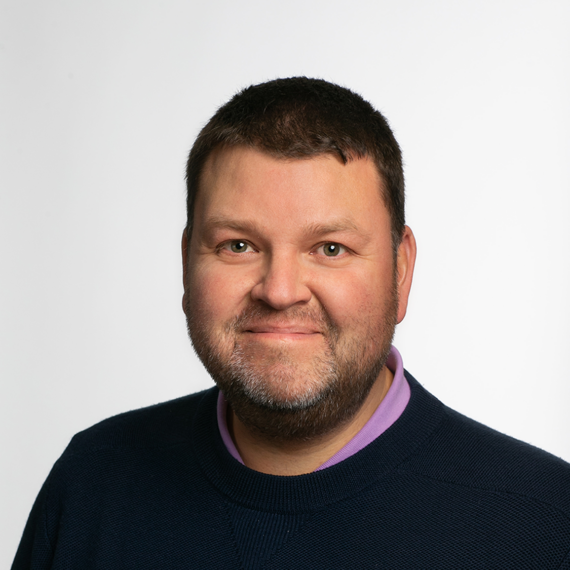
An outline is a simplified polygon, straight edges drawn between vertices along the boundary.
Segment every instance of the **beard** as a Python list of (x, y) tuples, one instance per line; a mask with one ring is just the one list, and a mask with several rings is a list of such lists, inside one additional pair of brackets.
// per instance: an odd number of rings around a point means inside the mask
[[(281, 311), (264, 304), (252, 303), (233, 319), (217, 330), (200, 311), (189, 302), (184, 305), (189, 335), (196, 353), (220, 389), (239, 420), (250, 430), (276, 444), (315, 440), (338, 429), (350, 421), (362, 406), (386, 362), (390, 350), (397, 321), (398, 299), (395, 275), (390, 293), (379, 315), (373, 318), (362, 315), (355, 318), (352, 332), (337, 325), (322, 306), (310, 307), (294, 307)], [(292, 322), (310, 325), (322, 335), (323, 348), (307, 358), (300, 359), (295, 353), (295, 348), (286, 343), (275, 346), (252, 347), (248, 342), (248, 330), (257, 323), (269, 324), (277, 326)]]

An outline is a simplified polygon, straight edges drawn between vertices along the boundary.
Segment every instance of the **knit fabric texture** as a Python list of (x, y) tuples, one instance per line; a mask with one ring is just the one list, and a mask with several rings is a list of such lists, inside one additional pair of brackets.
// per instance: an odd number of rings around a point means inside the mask
[(75, 569), (168, 570), (187, 569), (431, 569), (570, 570), (570, 465), (546, 453), (485, 427), (444, 406), (406, 373), (411, 390), (411, 398), (402, 416), (376, 440), (346, 460), (321, 471), (294, 477), (273, 476), (253, 471), (233, 458), (222, 442), (216, 423), (217, 388), (115, 417), (76, 435), (52, 470), (35, 503), (13, 565), (13, 570)]

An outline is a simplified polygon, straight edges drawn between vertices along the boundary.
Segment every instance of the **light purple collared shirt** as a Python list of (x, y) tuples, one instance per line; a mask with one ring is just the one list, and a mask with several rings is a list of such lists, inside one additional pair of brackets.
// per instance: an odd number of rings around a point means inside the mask
[[(386, 395), (368, 421), (363, 427), (346, 445), (314, 471), (321, 470), (332, 466), (350, 457), (368, 445), (390, 427), (402, 414), (410, 399), (410, 387), (404, 375), (402, 358), (397, 349), (392, 346), (390, 353), (386, 362), (387, 367), (391, 370), (394, 376), (392, 383)], [(243, 461), (230, 435), (227, 424), (227, 401), (220, 390), (217, 405), (217, 422), (222, 439), (230, 454), (243, 465)]]

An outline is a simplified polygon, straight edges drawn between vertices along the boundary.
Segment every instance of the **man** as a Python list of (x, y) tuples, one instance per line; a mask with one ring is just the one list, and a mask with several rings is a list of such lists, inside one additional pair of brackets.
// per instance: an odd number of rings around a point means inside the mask
[(570, 466), (541, 451), (497, 433), (446, 408), (404, 371), (400, 354), (391, 346), (395, 325), (405, 317), (416, 252), (414, 236), (404, 222), (404, 188), (400, 150), (384, 118), (355, 93), (320, 80), (293, 77), (247, 88), (222, 107), (200, 133), (188, 160), (188, 224), (183, 236), (184, 304), (192, 345), (218, 386), (211, 390), (107, 420), (76, 436), (51, 473), (35, 504), (13, 568), (153, 568), (388, 568), (502, 568), (570, 569)]

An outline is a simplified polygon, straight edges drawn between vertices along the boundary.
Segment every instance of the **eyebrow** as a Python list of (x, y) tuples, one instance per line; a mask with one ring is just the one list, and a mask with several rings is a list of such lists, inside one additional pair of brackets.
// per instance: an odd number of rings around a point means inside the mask
[(359, 229), (352, 219), (348, 218), (342, 218), (340, 219), (325, 223), (316, 223), (310, 224), (307, 228), (308, 233), (312, 235), (322, 235), (346, 231), (358, 231)]
[[(223, 216), (214, 216), (207, 218), (204, 222), (204, 227), (206, 234), (216, 229), (231, 229), (240, 232), (245, 232), (253, 234), (261, 234), (262, 230), (255, 220), (240, 220)], [(342, 218), (324, 223), (312, 223), (307, 226), (305, 230), (307, 234), (314, 236), (318, 236), (346, 231), (359, 231), (359, 229), (353, 220), (349, 218)]]
[(216, 229), (232, 229), (239, 232), (260, 233), (260, 229), (257, 223), (253, 221), (243, 220), (238, 220), (223, 216), (214, 216), (207, 218), (204, 222), (204, 227), (206, 234)]

